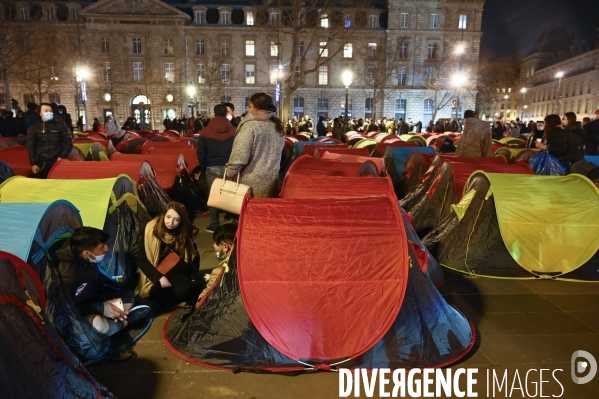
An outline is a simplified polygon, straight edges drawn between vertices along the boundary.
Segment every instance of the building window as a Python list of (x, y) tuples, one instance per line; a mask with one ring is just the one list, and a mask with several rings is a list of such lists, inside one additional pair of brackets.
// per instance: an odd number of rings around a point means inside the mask
[(205, 83), (205, 69), (204, 64), (196, 64), (196, 79), (199, 84), (201, 84)]
[(433, 119), (434, 104), (433, 100), (429, 98), (424, 100), (424, 104), (423, 121), (428, 121), (432, 119)]
[(369, 23), (370, 28), (377, 28), (378, 26), (378, 17), (375, 15), (370, 15), (369, 22)]
[(141, 38), (134, 38), (132, 39), (133, 47), (133, 53), (136, 54), (140, 54), (142, 51), (142, 45)]
[(353, 56), (353, 48), (352, 43), (347, 43), (344, 45), (343, 56), (345, 58), (352, 58)]
[(466, 29), (467, 27), (467, 16), (466, 14), (462, 14), (460, 15), (459, 16), (459, 24), (458, 28), (461, 29)]
[(251, 57), (255, 56), (255, 41), (253, 40), (246, 40), (245, 43), (245, 54), (246, 56)]
[(365, 104), (364, 109), (365, 107), (365, 118), (372, 118), (373, 104), (373, 99), (371, 98), (366, 98), (364, 104)]
[(317, 102), (317, 117), (318, 119), (321, 115), (322, 116), (326, 118), (328, 117), (328, 98), (324, 97), (318, 97)]
[(203, 39), (198, 39), (200, 40), (196, 40), (196, 55), (204, 55), (205, 52), (204, 41)]
[(174, 83), (174, 79), (175, 71), (174, 63), (165, 63), (165, 82), (168, 83)]
[(367, 66), (366, 74), (366, 78), (370, 80), (374, 79), (375, 71), (375, 67), (371, 65), (369, 66)]
[(35, 95), (32, 93), (25, 93), (23, 96), (24, 100), (24, 104), (32, 103), (36, 103), (35, 99)]
[(229, 83), (230, 81), (230, 64), (222, 64), (221, 67), (221, 82), (224, 83)]
[(270, 24), (273, 25), (278, 25), (279, 17), (279, 13), (277, 12), (271, 12), (270, 15)]
[(304, 115), (304, 98), (299, 96), (295, 96), (293, 100), (293, 116), (297, 118), (298, 120), (301, 119)]
[(399, 55), (398, 53), (399, 58), (404, 59), (408, 57), (408, 43), (406, 42), (402, 42), (399, 46)]
[(70, 11), (71, 20), (73, 21), (77, 21), (78, 19), (78, 13), (76, 8), (71, 8)]
[(50, 8), (46, 8), (46, 21), (50, 22), (51, 21), (53, 20), (53, 16), (52, 9)]
[(221, 24), (226, 25), (230, 24), (229, 23), (229, 12), (223, 11), (225, 12), (221, 12)]
[(108, 53), (109, 51), (109, 42), (107, 38), (102, 38), (101, 41), (101, 52), (104, 53)]
[(295, 81), (298, 82), (300, 78), (301, 72), (301, 66), (297, 65), (294, 67), (294, 71)]
[(49, 93), (49, 101), (50, 103), (61, 104), (60, 95), (57, 93)]
[(196, 11), (195, 16), (196, 14), (196, 24), (204, 24), (204, 11)]
[(6, 93), (0, 93), (0, 104), (4, 104), (8, 103), (6, 101)]
[(328, 83), (328, 66), (320, 66), (318, 69), (318, 84), (321, 85), (327, 85)]
[(223, 103), (230, 103), (231, 101), (231, 96), (228, 94), (226, 93), (220, 98), (222, 104)]
[(395, 120), (397, 120), (401, 118), (405, 120), (406, 116), (407, 100), (405, 99), (400, 98), (395, 100)]
[(403, 28), (408, 28), (409, 26), (409, 13), (401, 13), (400, 20), (400, 27)]
[(427, 55), (428, 59), (436, 59), (437, 49), (437, 45), (434, 43), (432, 43), (428, 45), (428, 50)]
[(28, 9), (24, 7), (20, 8), (20, 20), (23, 21), (27, 21), (29, 16)]
[(110, 62), (103, 62), (102, 65), (102, 80), (105, 82), (110, 82), (111, 80), (111, 66)]
[(251, 64), (246, 64), (245, 67), (245, 83), (248, 84), (255, 84), (255, 65)]
[(431, 14), (430, 17), (430, 22), (429, 26), (431, 29), (435, 29), (439, 27), (438, 26), (439, 14)]
[(273, 41), (271, 41), (270, 44), (270, 56), (273, 57), (277, 57), (278, 55), (278, 46), (277, 42)]
[(298, 56), (299, 58), (303, 57), (304, 53), (304, 42), (302, 41), (300, 41), (298, 47)]
[(398, 85), (402, 86), (406, 85), (407, 79), (406, 68), (404, 67), (400, 67), (398, 71)]
[(321, 57), (328, 57), (328, 53), (327, 42), (320, 42), (319, 45), (319, 53)]
[(320, 27), (324, 28), (328, 28), (329, 26), (329, 22), (328, 15), (326, 14), (322, 14), (320, 18)]
[(350, 14), (346, 14), (344, 17), (344, 27), (346, 28), (350, 28), (352, 25), (352, 16)]
[(142, 79), (143, 69), (142, 62), (134, 62), (133, 65), (133, 81), (136, 82), (140, 82)]
[(221, 55), (226, 56), (227, 56), (229, 51), (228, 52), (229, 44), (227, 39), (223, 39), (222, 41), (221, 39)]
[(377, 44), (375, 43), (368, 43), (368, 56), (371, 57), (375, 57), (376, 55)]
[(275, 84), (277, 83), (278, 75), (278, 65), (270, 65), (270, 84)]
[(172, 39), (165, 39), (164, 44), (164, 54), (174, 54), (173, 41)]
[(427, 66), (425, 69), (425, 76), (424, 76), (426, 85), (427, 84), (431, 84), (435, 83), (435, 67), (433, 66)]
[(254, 19), (253, 12), (250, 11), (246, 13), (246, 24), (249, 26), (253, 26), (254, 24)]

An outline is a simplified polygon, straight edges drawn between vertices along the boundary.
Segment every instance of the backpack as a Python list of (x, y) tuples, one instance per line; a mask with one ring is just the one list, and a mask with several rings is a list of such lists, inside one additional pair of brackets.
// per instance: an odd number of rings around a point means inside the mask
[(578, 161), (584, 157), (584, 144), (582, 140), (576, 135), (568, 132), (567, 137), (567, 150), (566, 157), (569, 162), (573, 163)]

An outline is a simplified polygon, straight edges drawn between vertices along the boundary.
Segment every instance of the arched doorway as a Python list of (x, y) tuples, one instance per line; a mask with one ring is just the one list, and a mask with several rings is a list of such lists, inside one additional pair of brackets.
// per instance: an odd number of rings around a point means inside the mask
[(131, 114), (135, 119), (136, 123), (140, 126), (140, 129), (152, 129), (151, 108), (151, 102), (149, 98), (144, 95), (137, 95), (132, 99), (131, 104)]

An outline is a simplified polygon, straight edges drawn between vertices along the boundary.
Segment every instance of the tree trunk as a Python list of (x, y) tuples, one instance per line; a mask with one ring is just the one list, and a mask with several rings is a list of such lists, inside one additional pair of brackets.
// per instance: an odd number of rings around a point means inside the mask
[[(2, 72), (4, 77), (4, 81), (6, 100), (8, 105), (11, 106), (11, 101), (10, 86), (9, 82), (8, 71), (7, 70), (3, 68)], [(24, 107), (26, 107), (26, 104), (23, 104)]]

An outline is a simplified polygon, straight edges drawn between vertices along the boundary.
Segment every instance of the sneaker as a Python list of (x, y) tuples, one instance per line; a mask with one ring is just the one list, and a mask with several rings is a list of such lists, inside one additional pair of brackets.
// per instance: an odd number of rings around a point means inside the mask
[(139, 305), (132, 308), (129, 312), (126, 319), (129, 325), (133, 325), (138, 322), (147, 318), (150, 314), (151, 308), (147, 305)]
[(210, 233), (214, 233), (215, 229), (220, 226), (217, 226), (209, 225), (206, 229), (206, 231)]

